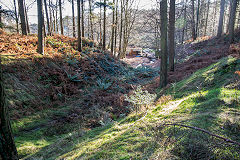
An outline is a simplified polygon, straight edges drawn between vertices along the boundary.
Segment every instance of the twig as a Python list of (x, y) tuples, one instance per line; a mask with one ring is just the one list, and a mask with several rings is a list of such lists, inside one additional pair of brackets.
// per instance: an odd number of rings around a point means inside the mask
[(192, 129), (200, 131), (210, 135), (214, 137), (216, 137), (230, 143), (236, 144), (236, 145), (240, 146), (240, 143), (229, 139), (223, 137), (212, 133), (204, 129), (192, 126), (182, 125), (184, 124), (170, 123), (165, 123), (167, 124), (162, 124), (162, 126), (171, 126), (169, 125), (174, 126), (178, 126)]

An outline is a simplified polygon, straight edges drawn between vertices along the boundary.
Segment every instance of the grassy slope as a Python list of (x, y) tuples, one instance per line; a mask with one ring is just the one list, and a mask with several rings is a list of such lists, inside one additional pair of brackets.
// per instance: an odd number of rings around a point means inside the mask
[[(30, 149), (32, 153), (34, 147), (39, 148), (30, 156), (25, 159), (39, 158), (48, 159), (129, 159), (154, 159), (152, 158), (164, 159), (239, 159), (239, 148), (226, 144), (219, 140), (197, 131), (184, 128), (174, 127), (158, 127), (160, 123), (167, 122), (177, 122), (206, 129), (214, 133), (239, 142), (240, 138), (239, 131), (240, 131), (239, 78), (234, 72), (240, 69), (240, 61), (230, 57), (227, 57), (222, 59), (217, 63), (198, 71), (191, 76), (175, 84), (164, 92), (166, 95), (170, 95), (174, 98), (166, 103), (157, 105), (152, 107), (146, 116), (142, 113), (137, 115), (133, 113), (106, 126), (96, 128), (90, 131), (86, 131), (75, 126), (74, 132), (50, 139), (44, 139), (42, 135), (35, 132), (34, 134), (28, 133), (24, 139), (16, 138), (18, 148), (20, 154), (24, 154), (24, 150)], [(33, 139), (28, 141), (29, 136), (35, 138), (38, 142), (33, 145)]]

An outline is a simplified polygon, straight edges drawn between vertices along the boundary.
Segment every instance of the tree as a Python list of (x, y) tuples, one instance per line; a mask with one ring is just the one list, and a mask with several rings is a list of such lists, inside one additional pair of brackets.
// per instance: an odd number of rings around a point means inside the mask
[(121, 2), (121, 7), (120, 22), (120, 28), (119, 37), (120, 35), (119, 40), (119, 49), (118, 58), (122, 58), (120, 57), (122, 53), (122, 39), (123, 25), (123, 6), (124, 0), (120, 0)]
[(17, 11), (16, 0), (12, 1), (14, 2), (14, 11), (16, 24), (17, 29), (17, 33), (19, 33), (19, 27), (18, 22), (19, 24), (18, 20), (19, 22)]
[(43, 11), (42, 0), (37, 0), (38, 17), (38, 45), (37, 52), (40, 54), (44, 54), (43, 45), (44, 44), (43, 41), (43, 30), (44, 22)]
[(24, 4), (25, 14), (26, 21), (27, 33), (30, 33), (30, 29), (28, 20), (27, 9), (26, 5), (25, 0), (24, 0)]
[(106, 0), (104, 0), (104, 11), (103, 24), (103, 44), (102, 49), (105, 50), (106, 48)]
[(44, 0), (45, 11), (47, 23), (47, 28), (48, 34), (52, 35), (51, 34), (51, 32), (49, 18), (48, 11), (47, 4), (46, 0)]
[(116, 16), (115, 23), (115, 32), (114, 35), (115, 33), (114, 46), (114, 51), (116, 52), (117, 38), (117, 33), (118, 19), (118, 0), (116, 1), (115, 10), (116, 8), (115, 14), (116, 12), (115, 18)]
[(116, 27), (115, 24), (115, 6), (116, 8), (115, 0), (113, 0), (113, 6), (114, 4), (112, 11), (113, 9), (112, 15), (113, 13), (112, 18), (112, 28), (111, 43), (111, 53), (113, 56), (114, 52), (114, 41), (115, 27)]
[(200, 8), (200, 0), (198, 0), (197, 11), (196, 16), (197, 20), (196, 21), (196, 31), (195, 32), (196, 36), (199, 36), (198, 29), (199, 31), (199, 16), (200, 12), (199, 14)]
[(81, 26), (80, 21), (81, 15), (80, 11), (81, 13), (80, 4), (80, 0), (77, 0), (77, 15), (78, 13), (77, 18), (77, 23), (78, 37), (78, 51), (81, 52), (82, 50), (82, 44), (81, 33), (81, 29), (80, 24)]
[(7, 104), (6, 103), (6, 99), (5, 92), (3, 84), (2, 68), (1, 59), (0, 60), (0, 159), (7, 160), (18, 160), (18, 156), (16, 148), (12, 134), (12, 131), (10, 121)]
[(23, 35), (27, 35), (27, 31), (26, 16), (25, 9), (23, 0), (18, 0), (19, 11), (21, 23), (21, 27), (22, 33)]
[(175, 0), (170, 0), (170, 4), (169, 19), (169, 69), (170, 71), (174, 71), (174, 66), (175, 50), (175, 40), (174, 42), (175, 36)]
[(231, 5), (232, 3), (231, 8), (229, 23), (229, 40), (231, 44), (234, 40), (234, 28), (235, 24), (236, 12), (237, 4), (237, 0), (231, 0)]
[(75, 21), (74, 8), (74, 0), (72, 0), (72, 16), (73, 30), (73, 37), (76, 37), (75, 31), (76, 33), (75, 28)]
[(161, 33), (161, 57), (160, 80), (160, 88), (162, 88), (166, 86), (167, 84), (167, 63), (168, 57), (167, 40), (167, 0), (163, 0), (160, 2), (160, 6), (161, 24), (161, 29), (160, 27)]
[(185, 31), (187, 20), (186, 7), (186, 1), (184, 4), (184, 8), (183, 6), (184, 10), (184, 18), (183, 16), (184, 20), (184, 24), (182, 32), (182, 38), (181, 43), (183, 44), (185, 37)]
[(220, 7), (220, 13), (219, 20), (218, 29), (217, 36), (218, 38), (222, 35), (223, 25), (224, 9), (225, 5), (225, 0), (221, 0)]
[(82, 37), (86, 36), (85, 35), (84, 26), (84, 0), (81, 0), (81, 9), (82, 13), (81, 11), (82, 15), (81, 17), (82, 19), (82, 24), (81, 22), (82, 26)]
[(89, 12), (90, 16), (89, 14), (90, 22), (90, 27), (91, 35), (91, 39), (94, 40), (93, 33), (93, 26), (92, 13), (92, 0), (89, 0)]
[(196, 40), (196, 35), (195, 22), (195, 11), (194, 4), (194, 0), (190, 0), (192, 1), (192, 39), (195, 40)]
[(63, 24), (62, 11), (62, 2), (63, 1), (59, 0), (59, 8), (60, 20), (60, 24), (61, 34), (63, 35), (64, 34), (63, 29)]
[(206, 36), (207, 26), (208, 28), (208, 22), (209, 12), (210, 0), (208, 0), (207, 7), (206, 15), (205, 24), (204, 32), (204, 36)]

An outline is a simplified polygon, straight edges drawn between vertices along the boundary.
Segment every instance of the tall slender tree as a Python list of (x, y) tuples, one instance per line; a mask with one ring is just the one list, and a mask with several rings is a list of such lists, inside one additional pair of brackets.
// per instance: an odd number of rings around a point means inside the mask
[(160, 88), (162, 88), (166, 86), (167, 84), (167, 63), (168, 57), (167, 40), (167, 0), (163, 0), (160, 2), (160, 6), (161, 24), (161, 29), (160, 27), (161, 33), (161, 57), (160, 80)]
[(115, 32), (114, 30), (115, 34), (114, 32), (115, 36), (114, 43), (114, 50), (116, 55), (116, 51), (117, 39), (117, 34), (118, 20), (118, 0), (116, 0), (116, 3), (115, 10), (116, 8), (115, 15), (116, 13), (115, 18), (116, 16), (115, 23)]
[(92, 13), (93, 15), (92, 10), (92, 0), (89, 0), (89, 12), (90, 16), (89, 14), (90, 24), (90, 32), (91, 32), (90, 36), (92, 40), (94, 40), (93, 31), (93, 20), (92, 15), (93, 17)]
[(84, 25), (84, 0), (81, 0), (81, 10), (82, 16), (81, 14), (82, 24), (81, 22), (82, 26), (82, 31), (81, 34), (82, 32), (82, 37), (86, 36), (85, 35), (85, 31), (83, 30), (85, 30)]
[(199, 36), (198, 29), (199, 31), (199, 20), (200, 14), (199, 16), (200, 12), (199, 14), (200, 10), (200, 0), (196, 1), (198, 2), (197, 8), (196, 19), (196, 31), (195, 32), (196, 36)]
[(81, 19), (81, 15), (80, 11), (81, 13), (80, 0), (77, 0), (77, 24), (78, 38), (78, 51), (81, 52), (82, 50), (82, 40), (81, 35), (82, 37), (81, 32), (81, 26), (80, 28), (81, 23), (80, 25)]
[(104, 0), (104, 11), (103, 24), (103, 46), (102, 47), (104, 51), (106, 48), (106, 0)]
[(217, 36), (218, 38), (222, 35), (223, 25), (224, 9), (225, 7), (225, 0), (221, 0), (220, 7), (220, 13), (219, 20), (218, 29)]
[(205, 23), (204, 32), (204, 36), (206, 36), (208, 24), (209, 10), (210, 4), (210, 0), (208, 0), (207, 7), (206, 16)]
[(63, 24), (62, 11), (62, 2), (63, 1), (59, 0), (59, 8), (60, 20), (60, 24), (61, 34), (63, 35), (64, 34), (63, 29)]
[(111, 43), (111, 53), (113, 56), (114, 52), (114, 38), (115, 30), (114, 32), (115, 28), (115, 6), (116, 8), (115, 0), (113, 0), (113, 6), (114, 4), (112, 11), (113, 9), (112, 16), (112, 28)]
[(22, 33), (23, 35), (27, 35), (27, 31), (26, 16), (24, 4), (24, 1), (22, 0), (18, 0), (19, 11), (21, 23), (21, 27)]
[(175, 0), (170, 0), (170, 4), (169, 19), (169, 69), (170, 71), (174, 71), (174, 66), (175, 50), (175, 40), (174, 42), (175, 36)]
[(234, 28), (235, 24), (236, 12), (237, 4), (237, 0), (231, 0), (232, 6), (231, 4), (231, 9), (229, 23), (229, 40), (231, 44), (234, 40)]
[(74, 0), (72, 0), (72, 16), (73, 30), (73, 37), (76, 37), (76, 34), (75, 31), (76, 33), (75, 28), (75, 21), (74, 8)]
[(17, 31), (18, 34), (19, 32), (19, 24), (18, 20), (19, 22), (18, 16), (16, 2), (16, 0), (13, 0), (14, 4), (14, 11), (16, 24), (17, 29), (16, 27)]
[(119, 49), (118, 58), (122, 58), (119, 56), (121, 56), (122, 52), (122, 39), (123, 25), (123, 6), (124, 0), (120, 0), (121, 8), (120, 20), (120, 24), (119, 39)]
[(43, 9), (43, 4), (42, 0), (37, 0), (38, 17), (38, 45), (37, 52), (40, 54), (44, 54), (44, 48), (43, 50), (44, 46), (42, 45), (44, 45), (43, 40), (44, 35), (42, 34), (44, 34), (43, 31), (44, 24)]
[(27, 33), (30, 33), (30, 28), (28, 18), (27, 9), (26, 5), (25, 0), (24, 0), (24, 4), (25, 14), (26, 21)]
[(196, 40), (196, 34), (195, 21), (195, 7), (194, 2), (195, 4), (194, 0), (190, 0), (192, 1), (192, 24), (191, 22), (192, 28), (192, 39), (195, 40)]
[(45, 12), (47, 23), (47, 32), (50, 36), (51, 34), (50, 24), (49, 20), (48, 9), (46, 0), (44, 0)]

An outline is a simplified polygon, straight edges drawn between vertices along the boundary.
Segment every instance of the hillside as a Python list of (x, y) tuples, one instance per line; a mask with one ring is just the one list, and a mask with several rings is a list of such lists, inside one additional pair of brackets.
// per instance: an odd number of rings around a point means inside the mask
[[(92, 41), (85, 39), (83, 52), (79, 53), (76, 49), (76, 39), (62, 36), (50, 36), (46, 38), (45, 56), (36, 53), (37, 36), (33, 35), (29, 36), (11, 35), (5, 33), (0, 34), (2, 63), (7, 97), (15, 140), (20, 158), (25, 159), (190, 159), (239, 159), (239, 146), (227, 142), (198, 130), (184, 127), (178, 124), (204, 129), (218, 136), (224, 137), (239, 143), (240, 117), (239, 93), (240, 78), (238, 74), (240, 69), (239, 53), (239, 43), (230, 46), (225, 43), (225, 37), (216, 42), (216, 39), (198, 40), (194, 43), (190, 42), (184, 45), (190, 47), (188, 54), (179, 52), (177, 56), (179, 61), (176, 65), (176, 72), (169, 72), (169, 85), (163, 90), (157, 89), (159, 84), (158, 68), (142, 67), (134, 68), (111, 56), (109, 52), (104, 52)], [(142, 105), (138, 105), (135, 101), (141, 101)], [(158, 97), (154, 102), (149, 100), (154, 98)], [(136, 113), (136, 108), (140, 109)], [(175, 125), (165, 125), (170, 123)]]
[(36, 49), (37, 37), (34, 35), (30, 36), (10, 35), (4, 33), (0, 35), (1, 47), (1, 52), (7, 99), (9, 106), (13, 129), (18, 147), (18, 151), (21, 157), (37, 151), (41, 148), (56, 141), (59, 137), (79, 129), (86, 131), (96, 127), (103, 126), (132, 111), (132, 109), (124, 99), (124, 94), (128, 94), (136, 85), (143, 84), (148, 82), (158, 75), (157, 70), (144, 67), (135, 69), (120, 61), (112, 57), (109, 52), (101, 52), (93, 41), (84, 40), (84, 50), (80, 53), (75, 50), (76, 39), (62, 36), (47, 37), (46, 42), (45, 55), (40, 55), (36, 53)]
[(41, 158), (46, 159), (210, 159), (239, 159), (239, 146), (207, 134), (200, 131), (178, 126), (166, 126), (163, 124), (171, 123), (197, 127), (209, 131), (214, 134), (239, 142), (240, 138), (239, 132), (240, 128), (239, 81), (239, 75), (233, 73), (235, 70), (239, 70), (240, 61), (231, 57), (227, 57), (214, 64), (198, 71), (188, 78), (177, 83), (165, 91), (166, 95), (161, 97), (148, 111), (140, 114), (133, 113), (124, 118), (119, 119), (104, 127), (96, 128), (90, 131), (77, 130), (60, 138), (54, 143), (46, 147), (29, 157), (35, 159)]

